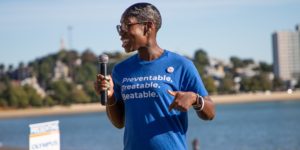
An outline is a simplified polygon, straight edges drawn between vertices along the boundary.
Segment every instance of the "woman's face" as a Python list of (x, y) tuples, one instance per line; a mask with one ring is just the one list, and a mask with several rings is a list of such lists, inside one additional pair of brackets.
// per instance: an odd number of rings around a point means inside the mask
[(122, 46), (125, 50), (127, 53), (132, 52), (146, 46), (147, 44), (147, 37), (145, 33), (145, 27), (144, 23), (140, 22), (138, 22), (136, 18), (132, 17), (128, 17), (130, 18), (122, 18), (121, 20), (121, 24), (119, 27), (119, 33), (121, 37), (122, 45)]

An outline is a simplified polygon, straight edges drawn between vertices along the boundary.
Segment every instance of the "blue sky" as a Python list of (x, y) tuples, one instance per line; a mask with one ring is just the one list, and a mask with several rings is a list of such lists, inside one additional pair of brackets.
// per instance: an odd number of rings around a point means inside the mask
[[(187, 1), (179, 0), (172, 0), (154, 1), (149, 2), (155, 5), (161, 12), (163, 19), (162, 27), (158, 34), (158, 42), (161, 47), (178, 53), (183, 55), (192, 56), (197, 49), (201, 48), (205, 50), (210, 56), (226, 60), (231, 56), (237, 56), (241, 58), (252, 58), (256, 61), (272, 62), (271, 35), (275, 30), (294, 30), (296, 24), (300, 23), (300, 0), (294, 0), (191, 0)], [(4, 63), (5, 65), (12, 64), (16, 67), (21, 61), (25, 63), (34, 59), (48, 54), (57, 52), (59, 50), (61, 37), (65, 39), (65, 44), (70, 47), (67, 27), (72, 25), (72, 47), (81, 53), (88, 48), (92, 50), (95, 54), (100, 54), (105, 51), (123, 51), (115, 26), (119, 22), (122, 12), (129, 6), (139, 1), (132, 0), (128, 1), (105, 0), (50, 0), (46, 1), (34, 0), (0, 0), (0, 63)]]

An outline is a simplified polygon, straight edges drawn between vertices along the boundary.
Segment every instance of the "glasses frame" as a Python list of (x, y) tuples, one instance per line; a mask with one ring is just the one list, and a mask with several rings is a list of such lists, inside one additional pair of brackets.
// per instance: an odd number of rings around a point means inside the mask
[(122, 25), (116, 25), (116, 28), (119, 35), (121, 35), (122, 32), (128, 32), (128, 29), (132, 26), (138, 24), (143, 24), (148, 22), (137, 22), (135, 23), (129, 23), (125, 24), (124, 23), (125, 27), (123, 26), (122, 28)]

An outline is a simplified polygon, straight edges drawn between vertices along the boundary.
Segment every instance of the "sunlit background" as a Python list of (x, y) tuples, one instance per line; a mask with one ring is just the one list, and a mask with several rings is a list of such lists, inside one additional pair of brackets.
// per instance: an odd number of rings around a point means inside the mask
[[(148, 1), (156, 5), (161, 12), (163, 20), (163, 25), (161, 31), (159, 31), (158, 40), (161, 47), (177, 52), (183, 55), (193, 56), (195, 50), (201, 48), (207, 51), (210, 56), (220, 58), (225, 60), (234, 55), (243, 58), (252, 58), (257, 61), (261, 61), (272, 62), (271, 33), (277, 30), (292, 30), (299, 21), (300, 8), (299, 10), (300, 1), (296, 0), (228, 0), (224, 1), (216, 0), (201, 0), (181, 1), (166, 0), (162, 1)], [(29, 0), (25, 1), (15, 0), (4, 0), (0, 2), (0, 62), (6, 65), (12, 64), (16, 67), (20, 61), (25, 63), (38, 57), (58, 51), (60, 47), (60, 42), (63, 38), (67, 47), (81, 52), (88, 48), (97, 54), (106, 51), (122, 51), (121, 43), (117, 34), (115, 26), (119, 23), (120, 16), (125, 9), (137, 1), (115, 1), (93, 0), (82, 1), (78, 0), (61, 0), (45, 1)]]
[[(189, 127), (187, 135), (188, 147), (192, 150), (192, 141), (198, 140), (201, 149), (210, 150), (222, 149), (227, 150), (239, 149), (248, 150), (265, 150), (272, 149), (289, 150), (300, 149), (300, 128), (299, 124), (300, 104), (300, 0), (201, 0), (179, 1), (170, 0), (156, 1), (148, 1), (155, 5), (161, 12), (163, 21), (162, 26), (158, 34), (158, 43), (161, 47), (185, 56), (194, 63), (208, 91), (216, 104), (216, 118), (210, 122), (200, 121), (193, 109), (189, 110)], [(120, 23), (120, 17), (124, 10), (138, 1), (70, 0), (53, 0), (49, 1), (29, 0), (0, 0), (0, 150), (26, 150), (29, 146), (29, 124), (50, 121), (59, 120), (61, 143), (61, 150), (75, 150), (122, 149), (123, 130), (116, 129), (109, 121), (99, 102), (99, 97), (95, 92), (93, 85), (98, 69), (97, 55), (104, 53), (109, 54), (108, 72), (110, 73), (113, 66), (130, 55), (123, 53), (120, 39), (116, 30), (116, 25)]]

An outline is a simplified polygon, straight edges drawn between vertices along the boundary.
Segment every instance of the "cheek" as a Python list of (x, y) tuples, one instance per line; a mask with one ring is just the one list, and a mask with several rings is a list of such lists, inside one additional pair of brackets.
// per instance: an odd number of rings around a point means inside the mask
[(144, 45), (145, 41), (145, 38), (143, 36), (139, 35), (133, 35), (131, 38), (131, 43), (134, 48), (139, 48), (139, 47)]
[(146, 41), (147, 41), (142, 29), (134, 28), (132, 28), (128, 33), (127, 35), (130, 41), (127, 48), (129, 52), (130, 51), (133, 51), (139, 49), (140, 47), (144, 47), (146, 45)]
[(135, 42), (142, 45), (147, 44), (144, 42), (148, 41), (145, 39), (147, 39), (145, 35), (141, 32), (139, 32), (139, 33), (135, 35)]
[(138, 42), (139, 42), (144, 39), (144, 35), (143, 30), (139, 29), (134, 28), (136, 29), (131, 31), (131, 35), (130, 35), (132, 39), (133, 39)]

